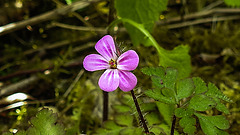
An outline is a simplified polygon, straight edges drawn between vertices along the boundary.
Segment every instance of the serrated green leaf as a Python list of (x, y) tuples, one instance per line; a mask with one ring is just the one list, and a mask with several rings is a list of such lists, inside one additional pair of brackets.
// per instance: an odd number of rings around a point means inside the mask
[[(152, 31), (153, 25), (156, 20), (158, 20), (160, 12), (161, 12), (166, 9), (168, 0), (136, 0), (138, 1), (130, 0), (116, 0), (115, 3), (115, 7), (117, 11), (117, 15), (121, 17), (121, 18), (125, 18), (130, 19), (138, 23), (143, 24), (144, 27), (150, 32)], [(131, 38), (134, 45), (138, 45), (141, 43), (147, 43), (146, 40), (147, 40), (145, 37), (139, 30), (132, 26), (128, 24), (124, 24)]]
[(179, 73), (177, 77), (179, 79), (185, 78), (189, 76), (191, 72), (190, 55), (188, 54), (190, 47), (186, 45), (180, 45), (171, 50), (164, 50), (164, 49), (159, 53), (160, 57), (160, 63), (158, 63), (164, 67), (171, 67), (177, 69)]
[(163, 95), (166, 97), (167, 97), (175, 102), (176, 98), (175, 100), (176, 95), (175, 91), (171, 89), (166, 88), (162, 88), (161, 90)]
[(203, 93), (207, 91), (207, 85), (206, 84), (201, 78), (197, 77), (193, 77), (192, 79), (193, 79), (195, 87), (195, 93), (198, 94)]
[(149, 126), (156, 124), (160, 124), (161, 121), (160, 120), (159, 113), (153, 112), (148, 113), (145, 117), (145, 118)]
[(182, 117), (179, 122), (179, 124), (183, 129), (184, 133), (190, 134), (194, 134), (194, 133), (196, 130), (196, 125), (195, 127), (196, 123), (196, 119), (192, 117), (186, 116), (187, 117)]
[(192, 98), (190, 101), (189, 106), (189, 108), (191, 108), (197, 111), (205, 111), (210, 109), (216, 106), (216, 103), (213, 101), (214, 100), (206, 96), (201, 94), (202, 95), (196, 95), (193, 97)]
[(163, 77), (165, 74), (165, 69), (164, 68), (160, 66), (161, 67), (146, 67), (141, 69), (142, 73), (143, 73), (150, 76), (156, 76)]
[(219, 111), (220, 111), (226, 114), (230, 114), (230, 113), (227, 107), (222, 103), (221, 102), (218, 98), (213, 98), (216, 103), (217, 104), (215, 108)]
[(175, 108), (175, 113), (176, 117), (180, 117), (179, 118), (186, 116), (186, 112), (185, 109), (181, 108), (177, 108), (176, 110)]
[(188, 127), (186, 126), (191, 126), (196, 124), (196, 119), (192, 117), (186, 116), (187, 117), (182, 117), (179, 122), (180, 126), (183, 128)]
[(192, 126), (188, 126), (183, 129), (184, 133), (187, 133), (189, 135), (194, 135), (194, 133), (196, 130), (196, 126), (190, 125)]
[(160, 89), (156, 89), (152, 90), (148, 90), (144, 92), (144, 94), (151, 98), (153, 98), (155, 100), (163, 102), (169, 104), (175, 104), (175, 100), (171, 98), (163, 96)]
[(221, 115), (216, 115), (218, 116), (203, 116), (215, 126), (220, 129), (223, 129), (224, 130), (229, 128), (230, 126), (228, 121), (225, 117)]
[(133, 116), (131, 115), (122, 114), (118, 114), (117, 116), (116, 114), (114, 121), (115, 119), (115, 122), (119, 125), (130, 127), (132, 127), (133, 121)]
[(174, 90), (175, 88), (175, 84), (177, 79), (178, 73), (178, 71), (176, 69), (172, 68), (166, 68), (165, 75), (163, 79), (163, 83), (164, 87)]
[(194, 87), (193, 80), (189, 78), (185, 79), (178, 81), (176, 87), (177, 91), (177, 95), (179, 101), (180, 100), (184, 98), (188, 97), (193, 93)]
[(115, 111), (119, 113), (123, 113), (130, 112), (131, 108), (129, 106), (123, 105), (113, 105), (112, 107)]
[(43, 109), (36, 114), (36, 117), (33, 118), (29, 121), (32, 123), (32, 127), (29, 128), (27, 132), (27, 134), (32, 135), (41, 135), (45, 134), (58, 135), (64, 135), (65, 133), (64, 129), (60, 124), (56, 124), (57, 116), (56, 114), (55, 114), (51, 111), (47, 109)]
[(208, 135), (228, 135), (228, 133), (224, 131), (219, 129), (218, 127), (222, 127), (220, 128), (225, 129), (229, 128), (229, 124), (227, 120), (223, 117), (225, 116), (206, 116), (196, 113), (195, 114), (199, 119), (201, 127), (204, 133)]
[(159, 88), (165, 88), (163, 87), (168, 88), (174, 90), (175, 88), (175, 84), (177, 79), (178, 73), (178, 71), (176, 69), (172, 68), (168, 68), (164, 69), (163, 67), (153, 67), (149, 68), (143, 68), (142, 71), (144, 74), (150, 75), (153, 83), (154, 87)]
[(232, 100), (222, 93), (213, 83), (209, 83), (208, 86), (208, 91), (206, 93), (207, 96), (221, 99), (227, 102), (232, 102)]
[(169, 104), (171, 105), (159, 102), (156, 102), (156, 104), (158, 108), (159, 111), (168, 125), (170, 126), (172, 122), (172, 117), (174, 114), (175, 105), (173, 104)]
[(176, 117), (180, 117), (178, 118), (185, 117), (189, 117), (193, 115), (194, 114), (194, 110), (192, 109), (186, 108), (188, 109), (178, 108), (176, 110), (175, 108), (175, 113)]

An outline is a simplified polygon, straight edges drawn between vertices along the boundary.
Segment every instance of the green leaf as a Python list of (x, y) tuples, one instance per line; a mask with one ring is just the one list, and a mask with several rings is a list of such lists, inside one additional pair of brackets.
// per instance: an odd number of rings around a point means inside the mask
[(130, 127), (132, 128), (125, 128), (121, 130), (119, 134), (122, 135), (144, 135), (142, 129), (140, 128)]
[(184, 132), (190, 134), (194, 134), (195, 130), (196, 132), (196, 127), (194, 126), (196, 123), (196, 119), (192, 117), (187, 116), (182, 118), (181, 118), (179, 122), (179, 125), (183, 128)]
[(159, 52), (160, 58), (160, 62), (159, 64), (164, 67), (171, 67), (177, 69), (179, 73), (177, 78), (181, 79), (182, 78), (188, 77), (191, 72), (190, 55), (188, 54), (190, 47), (186, 45), (179, 45), (172, 50), (168, 50), (162, 49), (160, 53)]
[(27, 135), (26, 131), (19, 131), (14, 135)]
[(198, 94), (203, 93), (207, 91), (207, 85), (206, 84), (201, 78), (197, 77), (193, 77), (192, 79), (193, 79), (195, 87), (195, 93)]
[(175, 108), (175, 113), (176, 117), (180, 117), (179, 118), (186, 116), (186, 112), (185, 109), (181, 108), (177, 108), (176, 110)]
[(178, 108), (176, 110), (175, 108), (175, 113), (176, 117), (180, 117), (178, 118), (185, 117), (189, 117), (193, 115), (194, 114), (194, 110), (192, 109), (186, 108), (188, 109)]
[(178, 79), (188, 77), (191, 72), (191, 68), (190, 55), (188, 54), (189, 48), (189, 47), (185, 45), (181, 45), (176, 47), (172, 50), (166, 50), (159, 46), (159, 45), (156, 41), (146, 29), (140, 24), (128, 19), (121, 18), (117, 20), (111, 23), (112, 24), (108, 27), (110, 28), (116, 24), (117, 23), (121, 22), (130, 24), (141, 31), (150, 41), (155, 48), (156, 48), (159, 55), (159, 65), (163, 66), (164, 67), (172, 67), (178, 69), (179, 73), (178, 75)]
[(228, 129), (229, 127), (229, 123), (224, 116), (219, 115), (217, 116), (206, 116), (196, 113), (195, 114), (199, 119), (201, 127), (204, 133), (208, 135), (217, 135), (217, 134), (221, 135), (225, 135), (225, 134), (227, 135), (228, 133), (222, 130), (219, 129)]
[(194, 87), (193, 80), (189, 78), (186, 79), (178, 81), (176, 87), (177, 91), (177, 95), (179, 101), (180, 100), (184, 98), (188, 97), (193, 93)]
[(216, 103), (213, 101), (214, 100), (206, 96), (201, 94), (202, 95), (196, 95), (190, 100), (189, 107), (197, 111), (205, 111), (210, 109), (216, 106)]
[(175, 100), (176, 101), (175, 97), (176, 95), (175, 91), (171, 89), (165, 88), (160, 89), (162, 90), (162, 93), (163, 95), (171, 100), (173, 100), (176, 104)]
[(207, 90), (206, 95), (210, 97), (217, 98), (221, 99), (227, 102), (232, 102), (232, 100), (222, 93), (213, 83), (209, 83), (208, 86), (208, 92)]
[(224, 0), (225, 3), (229, 6), (235, 7), (239, 7), (240, 5), (240, 0)]
[(141, 69), (142, 73), (143, 73), (150, 76), (154, 76), (163, 77), (165, 74), (165, 69), (161, 66), (157, 67), (146, 67)]
[(196, 123), (196, 119), (195, 118), (186, 116), (186, 117), (181, 118), (179, 122), (180, 126), (184, 128), (188, 126), (189, 125), (195, 125)]
[(55, 114), (51, 111), (47, 109), (43, 109), (35, 115), (37, 116), (33, 118), (29, 121), (32, 123), (32, 127), (29, 128), (27, 132), (27, 134), (34, 135), (45, 135), (49, 134), (54, 135), (64, 135), (65, 133), (64, 129), (61, 124), (56, 124), (57, 119), (57, 115)]
[(163, 82), (163, 86), (170, 89), (174, 90), (175, 88), (175, 84), (177, 79), (178, 73), (178, 71), (176, 69), (172, 68), (166, 68), (165, 77), (164, 75)]
[(145, 75), (146, 74), (152, 76), (151, 78), (155, 87), (158, 88), (162, 88), (164, 87), (175, 90), (175, 81), (176, 83), (178, 73), (176, 69), (170, 68), (166, 68), (166, 70), (162, 67), (158, 67), (154, 68), (152, 67), (150, 68), (143, 68), (142, 71)]
[(121, 125), (131, 127), (133, 123), (133, 116), (131, 115), (121, 114), (119, 114), (115, 116), (115, 122), (119, 125)]
[(172, 98), (167, 97), (163, 96), (160, 89), (154, 89), (152, 90), (148, 90), (144, 92), (144, 94), (151, 98), (153, 98), (155, 100), (163, 102), (169, 104), (175, 104), (175, 100)]
[(156, 124), (160, 124), (161, 121), (160, 120), (159, 113), (153, 112), (148, 113), (145, 117), (145, 118), (149, 126)]
[(96, 130), (97, 135), (119, 135), (120, 131), (125, 128), (120, 126), (119, 126), (113, 121), (109, 121), (111, 120), (104, 122), (103, 125), (104, 128), (100, 128)]
[[(115, 7), (117, 11), (117, 15), (121, 17), (122, 18), (130, 19), (138, 23), (143, 24), (146, 29), (150, 32), (152, 31), (153, 25), (156, 20), (158, 20), (159, 16), (160, 13), (164, 10), (166, 10), (168, 0), (135, 0), (116, 0), (115, 3)], [(141, 43), (146, 43), (147, 38), (143, 38), (146, 37), (137, 29), (131, 25), (125, 23), (124, 25), (129, 33), (131, 38), (134, 45), (138, 45)]]
[(226, 114), (230, 114), (230, 113), (227, 107), (222, 103), (221, 102), (218, 98), (213, 98), (217, 105), (216, 104), (216, 108), (217, 110), (222, 112)]
[(156, 106), (157, 105), (159, 111), (168, 125), (170, 126), (172, 123), (172, 117), (174, 114), (175, 105), (174, 104), (172, 105), (167, 104), (159, 102), (156, 102)]
[(123, 105), (113, 105), (112, 107), (115, 111), (119, 113), (123, 113), (130, 112), (130, 110), (131, 110), (129, 106)]
[(154, 111), (158, 108), (157, 107), (155, 103), (143, 103), (142, 105), (141, 103), (141, 108), (142, 112), (145, 112)]
[(104, 128), (110, 130), (122, 129), (122, 127), (117, 125), (114, 121), (109, 120), (109, 121), (104, 122), (103, 125)]
[(183, 129), (184, 133), (186, 133), (190, 135), (194, 135), (194, 133), (196, 130), (196, 126), (190, 125), (188, 126)]

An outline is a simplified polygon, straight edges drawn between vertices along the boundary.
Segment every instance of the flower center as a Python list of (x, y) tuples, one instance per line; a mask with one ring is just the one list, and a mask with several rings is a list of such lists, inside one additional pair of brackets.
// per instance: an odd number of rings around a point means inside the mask
[(116, 69), (117, 67), (117, 62), (115, 60), (111, 59), (109, 62), (109, 64), (111, 69)]

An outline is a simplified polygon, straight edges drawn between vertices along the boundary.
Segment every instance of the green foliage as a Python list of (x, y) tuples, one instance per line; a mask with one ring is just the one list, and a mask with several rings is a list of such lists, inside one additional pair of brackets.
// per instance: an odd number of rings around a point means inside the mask
[(206, 111), (211, 109), (216, 106), (216, 103), (209, 97), (205, 95), (200, 94), (202, 95), (197, 95), (191, 98), (189, 105), (189, 107), (197, 111)]
[[(221, 133), (226, 133), (222, 130), (229, 128), (228, 121), (222, 116), (202, 116), (199, 112), (207, 111), (214, 108), (224, 113), (228, 114), (229, 112), (225, 105), (221, 103), (220, 99), (227, 102), (231, 102), (231, 99), (224, 95), (213, 83), (209, 83), (207, 87), (206, 84), (202, 79), (197, 77), (191, 78), (181, 79), (177, 79), (177, 70), (170, 68), (157, 67), (155, 68), (149, 67), (151, 68), (143, 68), (142, 71), (145, 74), (151, 76), (152, 82), (154, 89), (148, 90), (144, 92), (147, 96), (156, 100), (159, 107), (161, 114), (166, 122), (170, 125), (172, 116), (174, 115), (180, 119), (179, 124), (183, 129), (184, 133), (193, 134), (197, 131), (196, 126), (196, 118), (192, 115), (196, 115), (199, 119), (202, 130), (207, 134), (211, 135)], [(224, 120), (223, 121), (222, 125), (219, 125), (220, 120)], [(158, 102), (163, 102), (159, 104)], [(210, 125), (209, 127), (206, 125)]]
[[(99, 128), (95, 133), (95, 134), (106, 135), (143, 135), (144, 133), (142, 128), (138, 123), (140, 122), (138, 114), (136, 111), (134, 104), (129, 98), (131, 98), (132, 97), (127, 94), (125, 94), (121, 99), (121, 105), (113, 105), (112, 107), (114, 110), (113, 120), (109, 120), (105, 122), (104, 121), (103, 128)], [(157, 111), (158, 106), (154, 103), (141, 103), (142, 102), (141, 98), (138, 98), (138, 100), (141, 104), (140, 105), (140, 107), (144, 115), (146, 112), (145, 119), (150, 130), (150, 132), (152, 132), (157, 135), (160, 133), (169, 134), (168, 132), (170, 131), (169, 127), (162, 123), (159, 111)]]
[(228, 129), (230, 127), (229, 124), (228, 119), (227, 121), (225, 117), (220, 115), (216, 116), (206, 116), (196, 113), (195, 114), (199, 119), (201, 127), (204, 133), (208, 135), (217, 135), (215, 134), (227, 135), (228, 133), (224, 131), (221, 130)]
[[(35, 117), (33, 117), (30, 121), (31, 125), (27, 131), (18, 131), (15, 135), (49, 135), (64, 135), (65, 133), (63, 126), (57, 123), (57, 115), (52, 112), (51, 110), (47, 109), (43, 109), (37, 113)], [(11, 133), (7, 132), (2, 135), (14, 135)]]
[[(143, 24), (144, 28), (150, 32), (152, 32), (153, 26), (155, 21), (158, 20), (159, 16), (162, 11), (166, 10), (167, 6), (168, 0), (136, 0), (138, 1), (130, 0), (116, 0), (115, 3), (115, 7), (117, 11), (118, 16), (119, 16), (122, 18), (130, 19), (140, 24)], [(145, 43), (146, 46), (146, 40), (147, 39), (143, 33), (142, 33), (137, 29), (131, 25), (126, 23), (124, 23), (124, 25), (128, 31), (128, 34), (129, 32), (131, 38), (134, 45), (138, 45), (142, 43)]]
[(186, 45), (181, 45), (176, 47), (172, 50), (168, 50), (162, 49), (160, 53), (159, 52), (160, 57), (160, 61), (159, 65), (166, 67), (171, 67), (177, 69), (179, 72), (178, 78), (183, 78), (188, 77), (191, 71), (191, 68), (190, 57), (188, 53), (190, 48)]
[(57, 118), (56, 114), (53, 114), (52, 111), (51, 111), (47, 109), (44, 109), (42, 110), (36, 114), (36, 117), (32, 118), (30, 121), (32, 125), (28, 130), (28, 134), (33, 135), (51, 134), (52, 135), (64, 135), (64, 129), (60, 124), (56, 124), (57, 120)]
[(191, 66), (190, 57), (188, 53), (189, 49), (189, 47), (185, 45), (181, 45), (176, 47), (172, 50), (166, 50), (159, 46), (159, 45), (149, 32), (144, 28), (142, 24), (139, 24), (129, 19), (122, 18), (113, 22), (109, 27), (110, 28), (111, 28), (118, 23), (120, 23), (121, 22), (130, 24), (142, 32), (149, 40), (148, 42), (150, 43), (151, 41), (151, 45), (155, 47), (157, 50), (159, 57), (159, 65), (163, 66), (164, 67), (171, 67), (176, 68), (179, 72), (177, 78), (183, 78), (188, 77), (191, 72)]
[(208, 90), (207, 89), (206, 83), (201, 79), (202, 78), (197, 77), (193, 77), (192, 79), (193, 79), (195, 87), (195, 93), (198, 94), (203, 93)]
[(223, 100), (227, 102), (232, 102), (232, 100), (222, 93), (213, 83), (209, 83), (208, 86), (208, 90), (206, 94), (208, 96), (213, 98), (217, 98)]
[(3, 133), (2, 135), (27, 135), (26, 131), (19, 131), (15, 134), (8, 132)]
[(176, 85), (177, 95), (178, 100), (180, 100), (184, 98), (189, 97), (191, 95), (192, 95), (194, 88), (193, 80), (189, 78), (185, 79), (178, 81)]
[(171, 105), (162, 102), (158, 102), (156, 103), (158, 108), (158, 109), (164, 120), (167, 124), (169, 126), (169, 128), (172, 122), (172, 117), (174, 113), (175, 105), (173, 104), (169, 104)]
[(225, 3), (229, 6), (235, 7), (239, 7), (240, 5), (240, 0), (224, 0)]
[(196, 125), (195, 127), (196, 121), (196, 119), (192, 117), (186, 116), (184, 117), (182, 117), (179, 122), (179, 124), (183, 129), (184, 132), (190, 134), (194, 134), (194, 133), (196, 130)]

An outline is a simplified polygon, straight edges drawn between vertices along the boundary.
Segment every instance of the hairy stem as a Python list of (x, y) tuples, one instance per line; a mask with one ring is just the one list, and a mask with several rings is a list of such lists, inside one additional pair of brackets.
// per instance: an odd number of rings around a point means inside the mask
[(171, 134), (169, 135), (174, 135), (174, 131), (176, 120), (176, 116), (174, 114), (173, 117), (171, 129)]
[(141, 111), (137, 100), (133, 90), (131, 90), (131, 92), (135, 105), (140, 118), (140, 122), (141, 121), (146, 134), (149, 134), (149, 131), (143, 116)]

